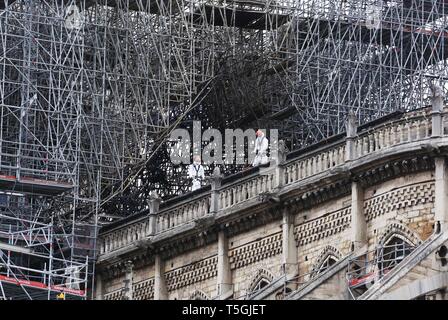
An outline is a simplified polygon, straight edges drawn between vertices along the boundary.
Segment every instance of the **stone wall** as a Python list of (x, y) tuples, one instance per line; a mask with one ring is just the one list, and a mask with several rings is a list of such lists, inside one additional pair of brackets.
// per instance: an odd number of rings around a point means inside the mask
[(351, 212), (350, 205), (351, 198), (348, 196), (323, 204), (305, 211), (299, 212), (295, 215), (295, 235), (298, 253), (298, 260), (300, 281), (309, 279), (313, 270), (317, 266), (319, 258), (330, 252), (335, 254), (337, 259), (345, 256), (350, 251), (350, 223), (351, 219), (350, 212)]
[[(402, 234), (416, 245), (418, 240), (425, 240), (433, 232), (434, 216), (434, 178), (432, 172), (421, 172), (421, 173), (404, 176), (370, 187), (365, 190), (364, 212), (367, 223), (367, 230), (369, 249), (372, 250), (375, 246), (386, 238), (389, 234), (397, 232)], [(405, 230), (403, 226), (409, 229)]]
[(168, 294), (168, 298), (173, 300), (190, 299), (194, 296), (196, 292), (200, 292), (209, 298), (213, 297), (216, 293), (217, 259), (217, 243), (205, 246), (196, 250), (193, 250), (165, 261), (165, 275)]
[(250, 292), (251, 285), (255, 284), (260, 273), (265, 272), (265, 276), (270, 277), (272, 279), (280, 275), (282, 244), (281, 221), (276, 221), (242, 234), (237, 235), (229, 238), (229, 249), (230, 267), (232, 271), (232, 281), (234, 285), (234, 296), (235, 298), (244, 296)]

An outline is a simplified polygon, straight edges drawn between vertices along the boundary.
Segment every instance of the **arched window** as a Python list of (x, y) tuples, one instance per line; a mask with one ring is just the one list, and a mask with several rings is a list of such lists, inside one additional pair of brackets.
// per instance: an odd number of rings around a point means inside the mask
[(255, 292), (259, 291), (265, 287), (269, 285), (270, 281), (264, 278), (260, 278), (253, 288), (251, 288), (251, 292)]
[(319, 256), (311, 271), (311, 278), (313, 278), (323, 273), (340, 260), (341, 254), (337, 249), (332, 246), (326, 246)]
[(338, 258), (332, 255), (328, 255), (322, 263), (316, 273), (319, 274), (323, 273), (332, 266), (338, 261)]
[(251, 282), (251, 284), (248, 291), (249, 295), (254, 294), (260, 291), (264, 288), (266, 287), (272, 282), (273, 278), (272, 274), (268, 271), (264, 269), (260, 269), (255, 276)]
[(386, 273), (393, 268), (398, 264), (408, 255), (413, 251), (414, 247), (412, 244), (403, 237), (398, 235), (393, 235), (381, 245), (379, 246), (378, 251), (378, 268), (381, 273)]
[(209, 300), (208, 296), (202, 291), (198, 290), (196, 290), (190, 297), (191, 300)]

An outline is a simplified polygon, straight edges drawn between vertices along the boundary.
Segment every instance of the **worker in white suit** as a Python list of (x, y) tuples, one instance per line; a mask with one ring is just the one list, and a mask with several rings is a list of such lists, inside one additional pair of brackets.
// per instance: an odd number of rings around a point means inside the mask
[(264, 134), (261, 130), (257, 130), (256, 135), (257, 137), (255, 141), (255, 150), (254, 148), (255, 157), (252, 165), (255, 167), (261, 165), (265, 164), (269, 162), (269, 160), (267, 156), (267, 151), (269, 144), (267, 139)]
[(201, 188), (202, 181), (205, 180), (205, 174), (204, 169), (201, 163), (201, 157), (199, 156), (195, 156), (194, 159), (193, 164), (190, 164), (188, 170), (188, 177), (193, 180), (192, 181), (192, 191), (194, 191)]

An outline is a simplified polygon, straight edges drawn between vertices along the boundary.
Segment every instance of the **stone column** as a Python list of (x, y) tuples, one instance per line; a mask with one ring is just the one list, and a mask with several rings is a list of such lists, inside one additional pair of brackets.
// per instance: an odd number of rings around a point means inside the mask
[(228, 252), (229, 254), (228, 243), (228, 239), (225, 231), (221, 230), (218, 234), (218, 263), (217, 267), (218, 271), (217, 278), (217, 293), (218, 297), (219, 297), (227, 293), (233, 289), (231, 272), (229, 259)]
[(102, 277), (100, 273), (96, 273), (95, 278), (96, 281), (95, 282), (96, 286), (95, 291), (95, 300), (102, 300), (104, 299), (103, 286), (103, 282)]
[(440, 87), (435, 85), (431, 85), (432, 95), (431, 99), (432, 109), (432, 137), (439, 137), (443, 135), (443, 123), (442, 119), (443, 107), (443, 92)]
[(435, 160), (435, 201), (434, 205), (435, 211), (435, 223), (440, 222), (441, 229), (445, 231), (448, 224), (448, 218), (447, 205), (448, 199), (447, 192), (448, 194), (447, 177), (447, 168), (446, 161), (444, 157), (436, 157)]
[(215, 168), (210, 178), (211, 188), (211, 201), (209, 213), (212, 214), (216, 214), (219, 210), (219, 191), (221, 186), (222, 176), (219, 167), (215, 167)]
[(149, 201), (149, 232), (148, 230), (149, 235), (153, 235), (157, 232), (156, 223), (157, 219), (157, 215), (159, 211), (159, 207), (160, 205), (161, 199), (158, 194), (155, 192), (151, 194)]
[(345, 161), (349, 161), (355, 159), (356, 157), (356, 152), (355, 147), (354, 140), (357, 134), (357, 127), (358, 125), (356, 116), (352, 109), (350, 110), (347, 121), (346, 122), (346, 144)]
[(126, 271), (124, 283), (124, 296), (125, 300), (133, 300), (133, 264), (131, 261), (127, 261), (129, 262), (126, 262)]
[(164, 272), (165, 274), (164, 262), (161, 257), (160, 254), (156, 254), (155, 259), (155, 269), (154, 290), (154, 300), (167, 300), (168, 296)]
[(287, 208), (283, 208), (282, 231), (282, 263), (283, 269), (287, 277), (292, 277), (297, 275), (298, 271), (298, 262), (296, 242), (294, 236), (294, 226), (293, 215), (290, 214)]
[(361, 186), (359, 182), (353, 181), (352, 184), (352, 190), (351, 213), (351, 238), (354, 250), (356, 250), (367, 244), (367, 225), (365, 217), (363, 208), (364, 196), (364, 191)]

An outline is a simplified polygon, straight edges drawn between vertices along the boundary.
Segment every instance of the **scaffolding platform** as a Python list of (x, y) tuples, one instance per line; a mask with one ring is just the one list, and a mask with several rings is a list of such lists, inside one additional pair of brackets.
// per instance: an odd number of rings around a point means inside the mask
[[(84, 290), (77, 290), (59, 286), (51, 286), (49, 287), (45, 284), (40, 282), (23, 279), (18, 279), (1, 275), (0, 276), (0, 284), (4, 293), (7, 297), (19, 300), (22, 299), (40, 299), (48, 297), (48, 291), (50, 291), (50, 300), (57, 300), (57, 296), (61, 293), (65, 293), (65, 300), (83, 300), (86, 298), (86, 294)], [(0, 294), (1, 296), (1, 289)]]
[(67, 183), (55, 181), (39, 179), (28, 177), (23, 177), (18, 180), (15, 176), (7, 175), (0, 175), (0, 190), (5, 191), (9, 191), (22, 192), (43, 195), (50, 196), (54, 196), (70, 190), (73, 188), (73, 185)]
[(33, 251), (29, 248), (28, 248), (21, 246), (8, 244), (1, 242), (0, 243), (0, 250), (11, 251), (19, 253), (23, 253), (28, 254), (32, 252)]
[(207, 23), (216, 26), (225, 26), (250, 29), (259, 30), (268, 30), (275, 29), (284, 24), (288, 21), (288, 15), (272, 13), (268, 13), (264, 11), (243, 9), (228, 7), (217, 6), (205, 4), (195, 10), (193, 17), (195, 23), (200, 24)]

